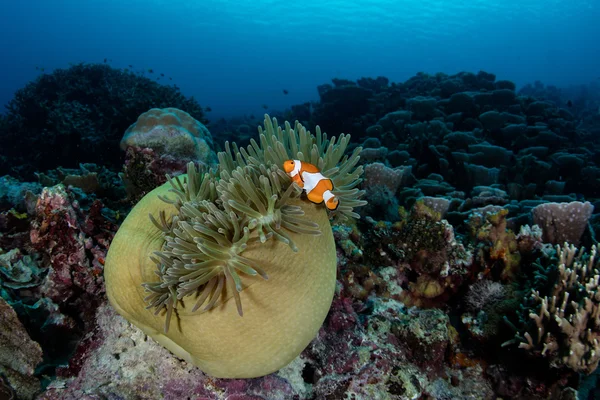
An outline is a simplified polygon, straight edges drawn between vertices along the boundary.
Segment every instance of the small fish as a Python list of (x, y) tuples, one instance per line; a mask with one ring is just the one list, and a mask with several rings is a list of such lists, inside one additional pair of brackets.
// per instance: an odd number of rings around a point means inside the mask
[(208, 107), (208, 105), (205, 109), (206, 112), (211, 112), (212, 111), (211, 107)]
[(165, 76), (164, 73), (161, 73), (160, 76), (163, 77)]
[(570, 108), (574, 105), (573, 104), (571, 100), (568, 100), (567, 103), (566, 103), (569, 108)]
[(154, 72), (153, 69), (148, 69), (148, 70), (149, 73), (153, 73)]
[(290, 92), (286, 89), (283, 89), (283, 94), (286, 95)]
[(107, 58), (104, 58), (103, 62), (104, 60), (104, 63), (107, 63)]
[(264, 104), (262, 106), (263, 109), (268, 109), (268, 105)]
[(252, 120), (256, 119), (255, 118), (254, 114), (252, 114), (248, 117)]
[(133, 68), (133, 65), (129, 64), (131, 65), (128, 65), (129, 68)]
[(172, 77), (169, 77), (169, 80), (172, 80)]
[(333, 184), (332, 180), (323, 176), (315, 165), (297, 160), (286, 160), (283, 165), (284, 170), (292, 179), (299, 186), (307, 193), (308, 200), (314, 203), (319, 204), (324, 202), (326, 207), (330, 210), (338, 209), (339, 201), (333, 192)]

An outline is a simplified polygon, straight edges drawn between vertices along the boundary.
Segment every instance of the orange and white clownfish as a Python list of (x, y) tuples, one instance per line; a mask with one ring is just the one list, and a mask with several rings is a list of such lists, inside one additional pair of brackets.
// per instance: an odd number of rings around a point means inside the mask
[(332, 193), (333, 187), (332, 180), (323, 176), (315, 165), (297, 160), (286, 160), (283, 165), (283, 169), (292, 179), (298, 185), (306, 191), (308, 199), (312, 202), (319, 204), (324, 202), (326, 207), (331, 210), (335, 210), (339, 205), (339, 201), (336, 196)]

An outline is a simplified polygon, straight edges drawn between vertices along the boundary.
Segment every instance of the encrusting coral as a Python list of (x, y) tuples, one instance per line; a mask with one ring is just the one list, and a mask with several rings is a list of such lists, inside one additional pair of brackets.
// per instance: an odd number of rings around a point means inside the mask
[[(138, 203), (123, 223), (113, 241), (106, 259), (105, 276), (108, 298), (118, 312), (176, 355), (196, 365), (206, 373), (217, 377), (242, 378), (262, 376), (280, 369), (294, 359), (316, 335), (327, 314), (333, 297), (336, 279), (336, 251), (329, 217), (359, 217), (353, 209), (367, 203), (359, 198), (364, 194), (357, 189), (363, 169), (357, 165), (361, 148), (357, 148), (351, 155), (343, 155), (351, 137), (347, 135), (329, 139), (317, 128), (314, 136), (297, 122), (294, 128), (287, 122), (282, 130), (275, 120), (265, 116), (265, 129), (259, 127), (259, 143), (254, 140), (245, 149), (225, 143), (226, 151), (219, 153), (219, 170), (204, 171), (189, 163), (187, 175), (169, 179), (168, 183), (153, 190)], [(341, 205), (329, 215), (323, 204), (314, 204), (303, 198), (301, 191), (281, 169), (286, 159), (297, 159), (314, 164), (332, 181)]]

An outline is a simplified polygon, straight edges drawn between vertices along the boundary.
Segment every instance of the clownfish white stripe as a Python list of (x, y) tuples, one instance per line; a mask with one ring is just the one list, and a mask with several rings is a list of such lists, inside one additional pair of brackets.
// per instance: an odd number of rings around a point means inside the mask
[(301, 168), (302, 164), (300, 160), (293, 160), (294, 162), (293, 169), (289, 174), (290, 176), (294, 176), (301, 173)]
[(323, 199), (326, 203), (331, 199), (335, 197), (335, 196), (331, 191), (327, 190), (323, 193)]
[(319, 172), (314, 173), (306, 172), (302, 172), (301, 176), (304, 183), (304, 189), (305, 189), (307, 193), (311, 192), (319, 183), (322, 180), (327, 179)]

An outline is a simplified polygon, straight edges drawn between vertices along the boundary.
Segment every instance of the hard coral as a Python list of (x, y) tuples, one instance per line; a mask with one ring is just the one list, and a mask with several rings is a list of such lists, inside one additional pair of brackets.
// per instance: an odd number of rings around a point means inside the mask
[[(327, 322), (319, 335), (302, 354), (302, 360), (306, 362), (305, 370), (314, 371), (308, 378), (314, 392), (313, 399), (384, 399), (429, 398), (444, 399), (491, 398), (491, 391), (482, 377), (481, 368), (474, 360), (465, 360), (463, 364), (458, 366), (446, 364), (448, 356), (458, 352), (456, 331), (451, 327), (449, 317), (440, 310), (421, 310), (414, 308), (408, 309), (398, 301), (373, 297), (369, 310), (358, 310), (352, 299), (335, 296)], [(454, 382), (450, 383), (450, 376)]]
[(410, 173), (410, 167), (402, 167), (390, 168), (379, 162), (365, 165), (365, 179), (363, 185), (369, 199), (369, 205), (365, 208), (365, 213), (375, 218), (389, 220), (393, 221), (397, 220), (397, 212), (399, 204), (396, 194), (402, 183)]
[(440, 310), (436, 309), (421, 310), (417, 309), (411, 309), (408, 316), (403, 316), (392, 324), (392, 331), (398, 338), (401, 343), (406, 343), (410, 351), (409, 356), (413, 363), (425, 368), (432, 369), (442, 369), (448, 348), (452, 330), (448, 316)]
[(561, 245), (566, 242), (571, 244), (578, 245), (595, 207), (589, 201), (585, 203), (574, 201), (569, 203), (546, 203), (536, 206), (532, 211), (533, 221), (542, 228), (544, 241), (549, 243)]
[(600, 361), (600, 287), (599, 282), (600, 264), (596, 258), (598, 249), (593, 246), (590, 252), (566, 244), (562, 247), (556, 246), (557, 258), (549, 268), (544, 268), (540, 265), (540, 285), (536, 286), (524, 301), (523, 310), (525, 315), (521, 315), (521, 323), (519, 327), (512, 325), (517, 332), (514, 339), (503, 345), (518, 343), (520, 348), (524, 349), (536, 356), (546, 358), (552, 367), (568, 368), (574, 371), (590, 374), (596, 369)]
[[(38, 379), (33, 376), (36, 366), (42, 362), (42, 351), (39, 344), (32, 340), (29, 336), (25, 328), (18, 318), (15, 312), (7, 302), (0, 296), (0, 394), (2, 394), (2, 380), (6, 379), (8, 386), (15, 396), (15, 398), (24, 399), (33, 399), (35, 394), (40, 390), (40, 383)], [(2, 398), (14, 398), (10, 395)]]
[(50, 266), (49, 273), (43, 285), (43, 293), (59, 304), (68, 304), (75, 302), (86, 309), (89, 301), (103, 291), (102, 282), (102, 261), (114, 228), (100, 214), (101, 206), (99, 202), (92, 207), (87, 215), (83, 216), (77, 202), (73, 202), (63, 185), (58, 185), (51, 188), (44, 188), (36, 204), (36, 218), (31, 227), (30, 236), (33, 248), (39, 251)]
[(191, 160), (208, 164), (216, 162), (216, 156), (212, 150), (213, 144), (212, 136), (206, 127), (186, 112), (175, 108), (153, 108), (138, 117), (137, 121), (126, 130), (120, 144), (121, 149), (125, 150), (129, 147), (151, 148), (161, 155), (169, 155), (178, 159)]
[(45, 268), (39, 266), (36, 259), (30, 255), (24, 255), (17, 247), (4, 254), (0, 249), (0, 284), (4, 287), (12, 289), (20, 289), (38, 286), (41, 282), (41, 276), (46, 272)]
[(483, 268), (484, 274), (491, 274), (496, 278), (507, 280), (514, 277), (520, 265), (521, 259), (521, 255), (518, 250), (516, 236), (507, 226), (506, 217), (509, 211), (505, 209), (489, 212), (486, 208), (481, 211), (477, 211), (472, 214), (469, 219), (469, 226), (472, 235), (478, 243), (478, 259)]
[[(298, 123), (293, 129), (286, 123), (285, 128), (279, 128), (276, 121), (265, 116), (265, 129), (259, 128), (260, 145), (254, 141), (245, 149), (226, 143), (226, 151), (219, 154), (219, 171), (199, 172), (190, 163), (187, 176), (176, 178), (145, 196), (127, 217), (113, 241), (106, 261), (105, 276), (109, 300), (119, 312), (175, 354), (197, 365), (208, 374), (221, 377), (256, 377), (272, 372), (288, 364), (314, 338), (328, 311), (335, 287), (336, 259), (335, 245), (325, 208), (299, 198), (299, 190), (281, 168), (286, 159), (298, 159), (317, 165), (324, 175), (332, 179), (341, 204), (335, 215), (357, 217), (353, 208), (364, 204), (357, 188), (363, 167), (356, 168), (360, 147), (349, 157), (343, 154), (350, 136), (329, 139), (317, 129), (316, 137)], [(148, 307), (155, 308), (155, 314), (147, 311)], [(156, 314), (166, 312), (166, 319)], [(148, 220), (148, 213), (157, 217)]]
[(457, 291), (467, 273), (472, 261), (472, 255), (455, 239), (453, 227), (446, 220), (440, 220), (440, 213), (429, 208), (419, 200), (408, 214), (402, 215), (401, 221), (393, 225), (372, 222), (371, 233), (365, 246), (373, 251), (367, 256), (376, 264), (394, 265), (400, 270), (395, 273), (402, 290), (394, 290), (406, 304), (427, 307), (434, 306), (447, 300), (449, 296)]

